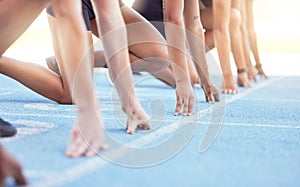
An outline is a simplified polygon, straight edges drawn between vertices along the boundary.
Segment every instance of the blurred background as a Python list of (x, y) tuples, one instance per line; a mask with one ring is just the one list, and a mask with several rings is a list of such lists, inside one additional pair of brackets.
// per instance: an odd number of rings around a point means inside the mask
[[(284, 64), (277, 64), (280, 62), (284, 62), (286, 67), (294, 66), (300, 64), (300, 0), (254, 0), (255, 27), (257, 32), (258, 40), (258, 45), (262, 60), (262, 63), (271, 70), (272, 68), (271, 74), (296, 75), (300, 75), (300, 70), (294, 67), (283, 71), (282, 66)], [(51, 37), (45, 12), (44, 10), (39, 17), (24, 34), (24, 35), (15, 42), (12, 48), (7, 51), (5, 55), (19, 59), (28, 60), (26, 61), (41, 63), (43, 66), (45, 57), (53, 55)], [(134, 0), (123, 0), (130, 7)], [(33, 51), (39, 50), (38, 54)]]

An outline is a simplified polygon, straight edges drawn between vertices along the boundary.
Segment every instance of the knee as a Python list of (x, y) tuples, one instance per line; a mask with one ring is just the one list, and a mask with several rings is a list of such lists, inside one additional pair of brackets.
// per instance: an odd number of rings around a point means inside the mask
[[(142, 64), (143, 64), (143, 68), (139, 70), (142, 71), (155, 72), (159, 72), (166, 69), (170, 64), (169, 58), (168, 51), (167, 47), (161, 44), (154, 44), (154, 43), (150, 45), (152, 46), (147, 46), (148, 50), (146, 55), (142, 57), (137, 57), (140, 59), (142, 63), (141, 62), (139, 66), (138, 64), (136, 64), (138, 68), (142, 67), (140, 65)], [(134, 66), (135, 68), (134, 67), (135, 71), (136, 66)], [(134, 65), (134, 61), (133, 64), (131, 65)], [(135, 52), (131, 53), (134, 54), (134, 53)]]
[(151, 58), (153, 59), (154, 63), (152, 63), (152, 68), (156, 70), (156, 72), (166, 69), (170, 64), (169, 57), (168, 53), (167, 48), (164, 47), (163, 49), (161, 48), (155, 48), (152, 52)]
[(238, 9), (234, 9), (234, 7), (231, 11), (230, 20), (230, 32), (233, 33), (241, 26), (241, 14), (239, 10)]
[(164, 14), (164, 21), (168, 23), (170, 23), (176, 25), (182, 25), (182, 20), (181, 15), (176, 15), (178, 14), (169, 11), (165, 11)]

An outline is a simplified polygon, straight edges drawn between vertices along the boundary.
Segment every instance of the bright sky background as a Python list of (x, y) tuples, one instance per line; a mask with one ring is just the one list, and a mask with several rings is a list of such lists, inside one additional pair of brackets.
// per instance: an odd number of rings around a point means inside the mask
[[(300, 76), (299, 67), (300, 69), (300, 0), (254, 0), (255, 27), (257, 32), (258, 40), (258, 45), (263, 63), (267, 70), (267, 73), (279, 75), (295, 75)], [(5, 55), (29, 62), (39, 63), (44, 65), (44, 58), (53, 54), (51, 37), (45, 12), (43, 12), (38, 18), (19, 40), (7, 51)], [(130, 5), (135, 0), (123, 0), (126, 4)], [(281, 69), (286, 67), (286, 70)], [(286, 54), (290, 54), (287, 57)]]
[(300, 53), (300, 0), (254, 0), (255, 20), (255, 24), (257, 32), (259, 39), (259, 45), (261, 50), (266, 52), (285, 53)]
[[(300, 53), (300, 0), (254, 0), (255, 25), (258, 37), (259, 50), (266, 53)], [(29, 39), (33, 42), (41, 43), (45, 42), (49, 43), (49, 40), (44, 38), (50, 38), (44, 36), (49, 36), (48, 29), (48, 24), (44, 13), (43, 13), (32, 26), (26, 34), (22, 39)], [(134, 0), (123, 0), (125, 4), (131, 5)]]
[[(265, 52), (272, 53), (300, 53), (300, 0), (254, 0), (254, 5), (255, 25), (257, 32), (259, 41), (259, 46), (260, 50)], [(135, 1), (133, 0), (124, 0), (124, 2), (130, 5)]]

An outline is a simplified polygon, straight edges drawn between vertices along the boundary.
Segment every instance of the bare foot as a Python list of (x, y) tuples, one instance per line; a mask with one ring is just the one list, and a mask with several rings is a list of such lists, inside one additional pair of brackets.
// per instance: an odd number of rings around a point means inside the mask
[(235, 85), (235, 82), (232, 76), (232, 75), (228, 76), (224, 76), (224, 78), (222, 86), (222, 93), (227, 94), (235, 94), (239, 92)]
[(12, 155), (5, 151), (3, 147), (0, 144), (0, 163), (1, 161), (0, 168), (0, 186), (4, 186), (5, 179), (9, 177), (10, 177), (14, 178), (17, 184), (20, 185), (27, 185), (27, 182), (22, 172), (22, 169), (20, 163), (14, 159)]
[(102, 118), (99, 110), (95, 107), (89, 107), (89, 109), (78, 111), (77, 121), (74, 125), (71, 134), (71, 138), (68, 146), (65, 153), (69, 157), (78, 157), (82, 156), (91, 157), (95, 155), (97, 151), (107, 148), (104, 144), (104, 127)]
[(136, 129), (150, 130), (151, 129), (151, 125), (148, 117), (144, 110), (142, 108), (137, 100), (136, 98), (136, 100), (130, 103), (130, 106), (132, 107), (124, 108), (123, 109), (124, 111), (127, 115), (127, 120), (126, 129), (128, 134), (134, 134)]
[(238, 73), (237, 78), (237, 84), (242, 87), (248, 88), (251, 87), (248, 77), (247, 72), (242, 72), (244, 73)]
[(202, 81), (201, 86), (205, 94), (206, 101), (210, 103), (219, 102), (220, 100), (219, 92), (217, 88), (215, 87), (213, 83), (205, 82), (204, 84)]

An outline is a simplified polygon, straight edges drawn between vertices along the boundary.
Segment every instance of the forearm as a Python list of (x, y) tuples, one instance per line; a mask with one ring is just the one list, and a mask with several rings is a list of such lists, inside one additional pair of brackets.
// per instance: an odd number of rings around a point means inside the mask
[(187, 28), (188, 30), (187, 39), (188, 37), (189, 49), (190, 51), (192, 56), (193, 62), (195, 66), (198, 76), (203, 84), (210, 81), (207, 63), (205, 55), (205, 47), (204, 30), (200, 24), (198, 27), (194, 28)]
[(216, 46), (219, 59), (223, 75), (226, 76), (232, 76), (232, 72), (230, 66), (231, 68), (230, 61), (230, 42), (229, 31), (224, 30), (224, 31), (217, 29), (215, 29), (214, 32), (215, 44)]
[(254, 58), (256, 62), (256, 65), (260, 65), (261, 64), (259, 56), (259, 54), (257, 46), (257, 38), (256, 33), (253, 28), (252, 30), (248, 31), (249, 35), (248, 36), (249, 38), (250, 48), (253, 54)]
[(58, 35), (61, 42), (59, 44), (62, 56), (62, 60), (67, 80), (70, 86), (70, 90), (73, 99), (79, 110), (83, 110), (89, 107), (94, 107), (96, 98), (93, 87), (92, 75), (91, 60), (88, 43), (88, 39), (84, 29), (84, 23), (82, 18), (80, 15), (81, 10), (80, 6), (73, 6), (66, 4), (62, 6), (59, 2), (53, 4), (53, 8), (56, 14), (58, 27), (57, 30)]
[(243, 50), (245, 57), (245, 61), (248, 68), (252, 68), (252, 65), (250, 55), (250, 50), (248, 37), (248, 33), (244, 25), (244, 23), (242, 23), (241, 32), (242, 36), (241, 34), (242, 38)]
[(230, 1), (217, 0), (213, 0), (213, 11), (214, 21), (213, 25), (214, 35), (215, 44), (217, 49), (218, 54), (223, 76), (232, 76), (231, 68), (230, 63), (230, 35), (229, 31), (230, 15), (231, 5)]
[(248, 33), (247, 28), (247, 22), (246, 5), (246, 1), (242, 1), (241, 10), (242, 19), (241, 28), (241, 33), (243, 45), (243, 49), (245, 57), (245, 61), (248, 68), (248, 69), (252, 68), (252, 65), (250, 55), (250, 46)]
[(243, 44), (241, 32), (240, 27), (238, 27), (234, 33), (231, 33), (231, 46), (233, 55), (237, 69), (244, 69), (246, 68), (245, 57), (243, 49)]
[(257, 39), (256, 32), (254, 28), (254, 23), (253, 6), (253, 0), (248, 0), (246, 1), (245, 2), (245, 12), (247, 15), (247, 28), (249, 40), (250, 46), (250, 48), (252, 52), (256, 62), (256, 65), (260, 65), (261, 64), (258, 52), (257, 43)]
[(118, 4), (114, 3), (100, 1), (95, 3), (97, 9), (102, 8), (98, 11), (98, 16), (99, 24), (98, 26), (101, 33), (104, 48), (105, 58), (108, 64), (109, 69), (112, 80), (116, 88), (120, 98), (124, 109), (126, 110), (124, 107), (128, 107), (130, 100), (135, 97), (132, 76), (132, 72), (130, 66), (128, 48), (127, 34), (125, 24), (122, 17)]
[(171, 18), (166, 15), (165, 18), (165, 27), (166, 35), (168, 46), (169, 57), (171, 62), (172, 69), (174, 74), (176, 83), (185, 82), (189, 82), (189, 75), (186, 56), (185, 38), (185, 32), (182, 19), (175, 19), (175, 20)]

